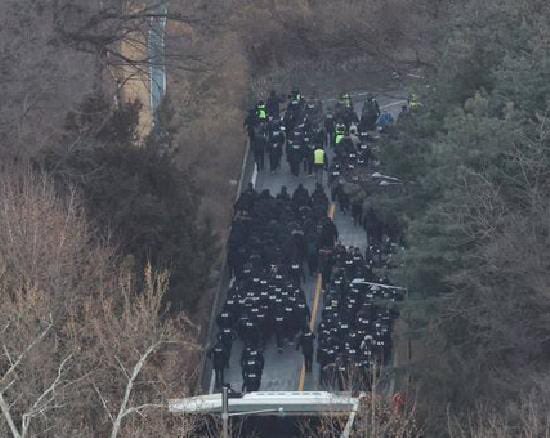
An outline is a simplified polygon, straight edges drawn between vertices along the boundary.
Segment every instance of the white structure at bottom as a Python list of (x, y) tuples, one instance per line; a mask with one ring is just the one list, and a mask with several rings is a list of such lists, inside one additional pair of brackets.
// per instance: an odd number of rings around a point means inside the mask
[[(322, 415), (330, 412), (333, 415), (340, 413), (347, 415), (351, 412), (356, 410), (359, 402), (358, 398), (335, 394), (324, 391), (259, 391), (245, 394), (239, 398), (229, 398), (229, 415), (236, 414), (295, 415)], [(222, 412), (222, 397), (220, 393), (204, 395), (185, 399), (177, 399), (169, 400), (169, 408), (171, 413), (210, 413), (214, 414)]]
[[(169, 406), (170, 412), (178, 414), (221, 414), (224, 421), (224, 437), (228, 437), (228, 418), (232, 416), (260, 415), (279, 416), (297, 416), (344, 415), (349, 417), (341, 437), (348, 438), (358, 409), (360, 398), (354, 398), (347, 395), (342, 395), (321, 391), (259, 391), (241, 395), (233, 395), (225, 401), (226, 405), (224, 410), (224, 398), (221, 393), (204, 395), (185, 399), (177, 399), (169, 400)], [(227, 392), (224, 388), (225, 397), (227, 397)]]

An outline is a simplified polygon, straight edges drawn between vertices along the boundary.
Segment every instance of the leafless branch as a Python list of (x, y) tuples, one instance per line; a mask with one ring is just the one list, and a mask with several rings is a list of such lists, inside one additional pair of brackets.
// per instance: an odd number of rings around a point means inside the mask
[(101, 402), (104, 409), (112, 423), (114, 423), (114, 419), (109, 408), (108, 407), (106, 401), (102, 395), (99, 389), (95, 383), (92, 384), (92, 385)]
[(161, 403), (150, 403), (146, 404), (143, 404), (139, 406), (130, 408), (126, 410), (122, 417), (124, 417), (133, 413), (137, 413), (141, 415), (141, 412), (146, 409), (155, 408), (166, 408), (166, 405)]
[(159, 341), (154, 343), (150, 346), (147, 349), (141, 356), (133, 369), (132, 374), (126, 386), (123, 400), (116, 418), (113, 424), (113, 428), (111, 434), (111, 438), (117, 438), (118, 434), (120, 430), (123, 418), (127, 415), (128, 411), (127, 406), (133, 387), (135, 381), (149, 357), (152, 354), (159, 348), (162, 342)]
[[(34, 339), (25, 349), (11, 365), (8, 369), (0, 379), (0, 383), (3, 384), (8, 376), (19, 366), (21, 362), (25, 357), (34, 347), (37, 344), (44, 338), (53, 326), (53, 321), (52, 323), (51, 318), (48, 326), (36, 337)], [(0, 390), (0, 394), (4, 393), (5, 388)]]
[(130, 377), (125, 368), (124, 365), (118, 356), (119, 355), (115, 355), (114, 357), (122, 371), (125, 376), (129, 381)]
[(26, 437), (32, 418), (43, 413), (54, 399), (54, 395), (49, 395), (55, 392), (61, 381), (67, 362), (72, 359), (73, 355), (70, 354), (62, 360), (58, 368), (57, 375), (55, 379), (47, 389), (39, 396), (35, 402), (22, 417), (22, 431), (21, 433), (22, 437)]

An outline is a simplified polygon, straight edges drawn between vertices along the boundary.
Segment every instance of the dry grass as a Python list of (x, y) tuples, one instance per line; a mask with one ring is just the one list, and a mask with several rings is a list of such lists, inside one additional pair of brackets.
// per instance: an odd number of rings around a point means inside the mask
[(236, 35), (221, 35), (213, 40), (199, 41), (195, 44), (202, 44), (202, 50), (212, 58), (210, 62), (216, 66), (211, 70), (199, 73), (180, 72), (170, 78), (175, 102), (180, 103), (176, 110), (180, 122), (178, 163), (182, 166), (190, 169), (198, 181), (204, 195), (203, 212), (212, 218), (215, 229), (222, 233), (228, 228), (237, 186), (231, 180), (238, 180), (246, 142), (246, 134), (242, 126), (246, 108), (246, 97), (248, 93), (248, 64)]
[(0, 173), (1, 206), (0, 217), (0, 241), (3, 249), (0, 259), (0, 401), (0, 436), (16, 436), (22, 438), (47, 434), (54, 436), (166, 436), (170, 425), (159, 411), (167, 397), (185, 394), (192, 382), (197, 356), (193, 326), (183, 317), (158, 319), (163, 312), (163, 299), (168, 283), (168, 273), (155, 274), (149, 265), (145, 273), (143, 290), (137, 290), (133, 274), (117, 267), (114, 251), (97, 240), (76, 197), (64, 201), (56, 196), (52, 181), (45, 177), (38, 177), (27, 171), (14, 170), (10, 173)]

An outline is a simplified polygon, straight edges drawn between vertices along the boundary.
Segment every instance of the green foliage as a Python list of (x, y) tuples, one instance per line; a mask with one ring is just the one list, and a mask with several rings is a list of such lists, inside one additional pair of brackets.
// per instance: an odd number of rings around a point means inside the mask
[(112, 235), (122, 254), (133, 256), (136, 264), (135, 269), (139, 273), (149, 260), (156, 266), (169, 268), (171, 275), (171, 285), (168, 299), (178, 308), (192, 309), (207, 286), (214, 250), (214, 239), (208, 221), (202, 223), (199, 215), (200, 195), (191, 177), (176, 167), (168, 150), (170, 140), (166, 137), (173, 127), (164, 125), (170, 122), (169, 104), (164, 105), (157, 132), (162, 133), (149, 136), (144, 146), (136, 146), (134, 141), (139, 103), (123, 106), (112, 112), (101, 99), (92, 98), (84, 102), (78, 113), (69, 115), (67, 124), (68, 140), (77, 141), (79, 146), (71, 150), (49, 150), (44, 157), (44, 165), (64, 187), (76, 186), (83, 195), (87, 212), (103, 232)]
[[(433, 86), (421, 96), (423, 108), (399, 121), (399, 131), (381, 147), (381, 160), (386, 171), (405, 180), (404, 190), (392, 203), (406, 227), (407, 261), (400, 275), (407, 280), (415, 310), (413, 326), (421, 330), (423, 347), (415, 373), (424, 395), (421, 399), (437, 423), (444, 424), (445, 407), (450, 405), (455, 412), (465, 412), (477, 404), (511, 399), (530, 389), (540, 371), (547, 369), (550, 359), (549, 289), (550, 283), (550, 255), (548, 215), (550, 208), (549, 110), (550, 32), (550, 6), (539, 0), (477, 2), (472, 0), (457, 5), (452, 21), (446, 29), (448, 37), (441, 43), (441, 62), (432, 80)], [(376, 209), (387, 209), (385, 201), (377, 201)]]
[(174, 139), (176, 138), (178, 131), (174, 117), (174, 111), (172, 105), (170, 96), (168, 94), (161, 102), (157, 111), (153, 130), (147, 137), (145, 141), (145, 145), (157, 148), (163, 153), (171, 154), (177, 152), (177, 149), (174, 143)]

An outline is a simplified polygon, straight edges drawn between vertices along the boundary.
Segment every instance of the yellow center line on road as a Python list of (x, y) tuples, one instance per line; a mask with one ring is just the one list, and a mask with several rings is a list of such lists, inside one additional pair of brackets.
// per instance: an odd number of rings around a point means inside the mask
[(299, 391), (303, 391), (304, 390), (305, 376), (305, 365), (303, 364), (301, 368), (300, 375), (299, 383), (299, 387), (298, 389)]
[[(314, 298), (312, 309), (312, 312), (310, 320), (309, 329), (312, 333), (314, 330), (315, 324), (318, 311), (319, 298), (321, 294), (322, 288), (322, 277), (321, 273), (318, 273), (317, 276)], [(303, 391), (305, 382), (305, 364), (303, 364), (301, 368), (299, 383), (299, 391)]]
[(320, 272), (317, 276), (317, 278), (315, 292), (313, 304), (313, 308), (310, 320), (310, 324), (309, 329), (313, 332), (314, 330), (318, 309), (319, 298), (322, 291), (322, 275)]
[[(312, 312), (310, 320), (309, 328), (311, 332), (314, 332), (318, 310), (320, 296), (322, 292), (322, 274), (318, 272), (314, 295), (313, 305)], [(305, 364), (303, 364), (301, 368), (299, 382), (299, 391), (303, 391), (305, 383)], [(328, 215), (332, 221), (334, 219), (336, 204), (332, 203), (329, 208)]]

